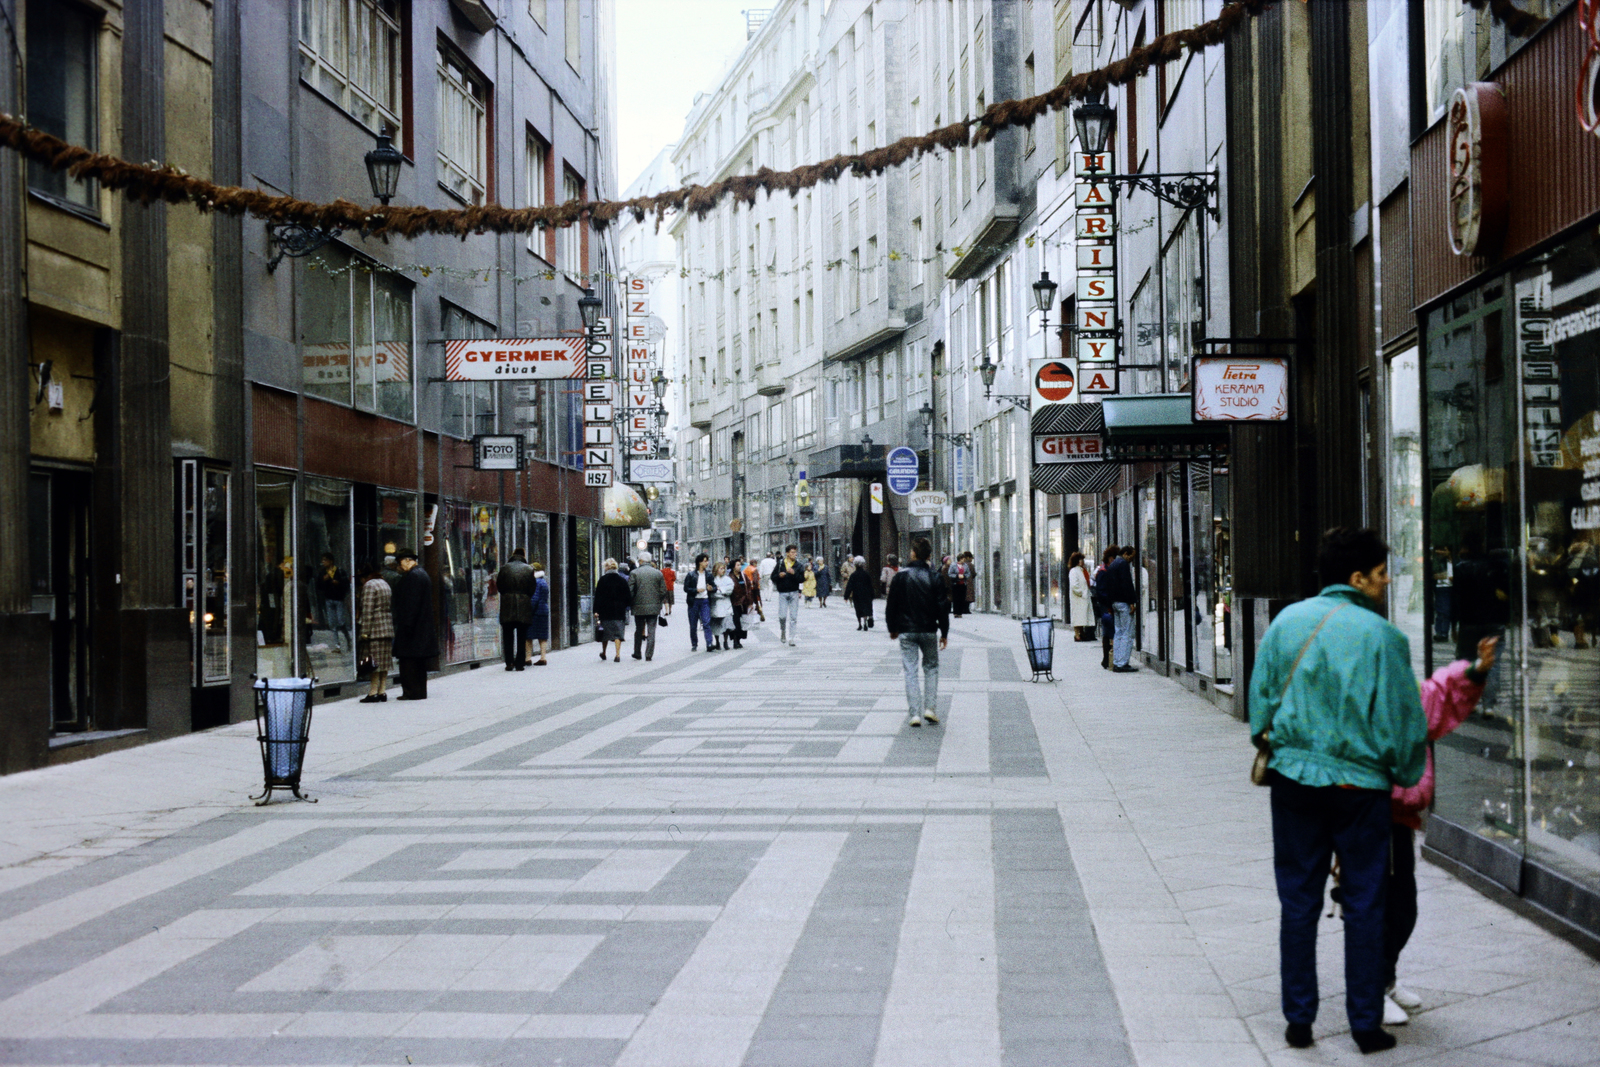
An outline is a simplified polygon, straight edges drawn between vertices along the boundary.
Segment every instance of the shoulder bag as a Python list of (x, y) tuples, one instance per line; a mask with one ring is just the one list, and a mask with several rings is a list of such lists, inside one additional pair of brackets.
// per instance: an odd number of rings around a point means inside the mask
[[(1267, 785), (1268, 765), (1272, 755), (1271, 740), (1272, 719), (1276, 713), (1276, 706), (1260, 737), (1255, 742), (1257, 750), (1250, 771), (1250, 781), (1257, 786)], [(1346, 605), (1340, 603), (1324, 616), (1302, 646), (1280, 692), (1278, 707), (1280, 707), (1299, 665), (1310, 645), (1328, 620)]]

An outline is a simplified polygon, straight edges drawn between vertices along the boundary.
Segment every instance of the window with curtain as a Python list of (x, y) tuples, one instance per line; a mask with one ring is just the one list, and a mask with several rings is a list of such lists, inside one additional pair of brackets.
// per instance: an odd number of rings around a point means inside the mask
[(450, 193), (470, 204), (483, 204), (486, 194), (489, 168), (487, 122), (489, 87), (487, 82), (451, 51), (441, 46), (437, 54), (437, 115), (439, 184)]
[[(552, 160), (549, 144), (537, 133), (530, 128), (527, 132), (525, 151), (525, 206), (537, 208), (547, 206), (550, 199), (550, 188), (553, 183)], [(551, 257), (552, 232), (548, 230), (533, 230), (528, 234), (527, 245), (530, 251), (548, 261)]]
[[(97, 42), (101, 21), (94, 11), (56, 0), (30, 0), (27, 7), (27, 64), (26, 68), (27, 118), (32, 126), (75, 145), (97, 150)], [(33, 191), (90, 212), (98, 214), (98, 186), (96, 182), (71, 178), (65, 171), (52, 170), (32, 160), (28, 165), (28, 185)]]
[[(584, 223), (577, 222), (558, 230), (558, 267), (571, 279), (583, 284), (588, 269), (584, 260)], [(563, 179), (563, 201), (584, 200), (585, 196), (584, 182), (569, 168), (564, 168)]]
[(400, 130), (404, 113), (401, 0), (300, 0), (300, 77), (375, 133), (387, 126)]

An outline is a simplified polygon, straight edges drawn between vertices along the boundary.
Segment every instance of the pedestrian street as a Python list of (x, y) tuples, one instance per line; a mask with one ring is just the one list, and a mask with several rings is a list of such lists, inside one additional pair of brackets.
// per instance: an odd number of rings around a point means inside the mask
[[(1298, 1052), (1283, 1045), (1266, 791), (1250, 786), (1245, 728), (1211, 704), (1148, 672), (1114, 676), (1099, 669), (1099, 648), (1057, 633), (1055, 683), (1030, 683), (1017, 622), (990, 615), (957, 619), (942, 660), (938, 726), (907, 727), (899, 650), (882, 628), (860, 634), (847, 607), (802, 609), (797, 647), (779, 646), (772, 619), (740, 651), (690, 652), (681, 615), (660, 633), (654, 662), (598, 660), (593, 643), (551, 654), (551, 668), (509, 674), (497, 664), (432, 679), (427, 702), (363, 705), (348, 697), (317, 705), (305, 771), (312, 803), (250, 804), (262, 772), (252, 723), (0, 779), (0, 1062), (8, 1064), (548, 1064), (632, 1067), (1011, 1067), (1138, 1064), (1147, 1067), (1363, 1062), (1345, 1031), (1338, 920), (1323, 920), (1318, 1044)], [(1425, 999), (1390, 1061), (1474, 1066), (1600, 1062), (1600, 964), (1427, 862), (1419, 865), (1422, 917), (1400, 972)]]

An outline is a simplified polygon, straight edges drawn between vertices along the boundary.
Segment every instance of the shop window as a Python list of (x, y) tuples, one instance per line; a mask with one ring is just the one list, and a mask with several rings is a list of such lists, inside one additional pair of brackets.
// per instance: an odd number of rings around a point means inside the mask
[[(62, 0), (30, 0), (27, 5), (26, 58), (27, 121), (33, 126), (77, 146), (97, 150), (98, 69), (97, 47), (101, 21), (95, 10)], [(72, 178), (63, 170), (53, 170), (36, 161), (28, 162), (28, 183), (30, 190), (80, 210), (98, 214), (98, 185), (93, 180)]]
[(1389, 619), (1409, 637), (1414, 667), (1419, 673), (1424, 669), (1428, 637), (1424, 622), (1430, 597), (1439, 635), (1448, 638), (1452, 563), (1448, 554), (1423, 551), (1423, 481), (1421, 381), (1418, 351), (1414, 346), (1388, 360), (1387, 403), (1385, 442), (1388, 493), (1386, 537), (1391, 547), (1390, 573), (1393, 579), (1388, 598)]
[(183, 605), (191, 614), (193, 683), (198, 686), (226, 684), (230, 681), (229, 615), (230, 607), (230, 472), (192, 460), (180, 461), (178, 495), (180, 510), (180, 591)]
[(412, 371), (412, 291), (409, 284), (392, 274), (370, 268), (370, 261), (360, 260), (338, 246), (330, 246), (301, 261), (299, 315), (303, 383), (307, 394), (409, 422), (413, 412)]
[(487, 504), (447, 503), (446, 530), (441, 561), (442, 603), (445, 613), (446, 659), (451, 662), (496, 658), (501, 654), (498, 620), (498, 595), (493, 582), (500, 562), (498, 508)]
[(294, 476), (258, 468), (256, 475), (255, 507), (257, 554), (255, 569), (257, 615), (256, 635), (257, 657), (255, 673), (261, 677), (290, 677), (296, 675), (295, 639), (300, 609), (297, 594), (294, 535)]
[[(445, 382), (442, 428), (444, 433), (466, 439), (480, 433), (496, 433), (497, 414), (496, 391), (498, 382)], [(443, 303), (440, 322), (446, 339), (468, 339), (491, 338), (497, 333), (492, 324), (448, 303)], [(537, 417), (536, 405), (530, 403), (524, 415)]]
[(490, 89), (488, 82), (454, 51), (441, 44), (437, 54), (437, 116), (439, 183), (447, 192), (472, 205), (482, 204), (486, 198), (489, 181), (489, 151), (488, 116)]
[(322, 682), (351, 682), (355, 673), (353, 551), (351, 484), (333, 479), (309, 476), (304, 478), (304, 510), (303, 539), (295, 556), (297, 563), (296, 596), (304, 608), (301, 617), (301, 669)]
[(402, 9), (399, 0), (300, 0), (300, 77), (375, 133), (387, 128), (400, 129), (404, 113)]

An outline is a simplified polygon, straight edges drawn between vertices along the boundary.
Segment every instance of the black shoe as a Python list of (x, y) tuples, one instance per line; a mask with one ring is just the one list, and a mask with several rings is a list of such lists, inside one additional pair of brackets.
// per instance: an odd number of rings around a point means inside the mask
[(1395, 1036), (1381, 1029), (1362, 1031), (1352, 1031), (1352, 1036), (1363, 1055), (1393, 1049), (1397, 1043)]
[(513, 665), (507, 664), (505, 668), (506, 671), (512, 671), (516, 669)]
[(632, 654), (632, 658), (636, 660), (642, 659), (642, 654), (636, 651)]
[(1303, 1023), (1288, 1023), (1285, 1032), (1285, 1039), (1288, 1045), (1293, 1048), (1310, 1048), (1314, 1043), (1311, 1025)]
[(1138, 668), (1128, 665), (1123, 666), (1114, 666), (1111, 668), (1113, 672), (1120, 673), (1134, 673), (1138, 672)]
[(377, 696), (378, 702), (387, 702), (389, 698), (386, 693), (382, 693)]
[(518, 666), (514, 669), (519, 672), (525, 670), (525, 666)]
[(599, 657), (601, 661), (605, 661), (606, 657), (604, 648), (602, 647)]
[(360, 699), (359, 703), (374, 703), (379, 702), (379, 696), (376, 694), (370, 694)]

